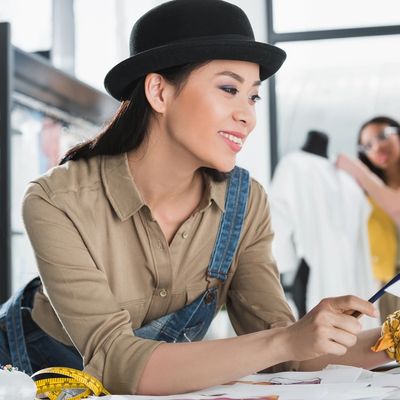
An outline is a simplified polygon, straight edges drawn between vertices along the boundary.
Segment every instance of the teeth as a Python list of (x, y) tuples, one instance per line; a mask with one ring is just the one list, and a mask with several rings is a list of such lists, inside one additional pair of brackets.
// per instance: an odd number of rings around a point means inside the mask
[(243, 144), (243, 140), (240, 138), (233, 135), (228, 134), (224, 132), (219, 132), (222, 136), (235, 143), (240, 145), (241, 147)]

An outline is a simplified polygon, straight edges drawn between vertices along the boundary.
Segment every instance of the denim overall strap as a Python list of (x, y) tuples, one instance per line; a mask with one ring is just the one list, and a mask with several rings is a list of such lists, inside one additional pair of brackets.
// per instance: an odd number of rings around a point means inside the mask
[[(191, 303), (179, 310), (152, 321), (146, 325), (134, 330), (134, 334), (139, 337), (161, 341), (174, 342), (201, 340), (206, 333), (216, 312), (217, 306), (217, 287), (211, 287)], [(222, 217), (216, 241), (207, 272), (208, 276), (215, 277), (225, 282), (237, 246), (244, 218), (249, 188), (249, 175), (247, 171), (236, 167), (231, 174), (225, 202), (225, 211)]]
[[(134, 331), (134, 335), (140, 337), (159, 341), (172, 342), (190, 342), (202, 339), (206, 333), (214, 317), (216, 309), (217, 288), (213, 286), (191, 303), (175, 312), (168, 314), (150, 322)], [(212, 297), (211, 301), (207, 300)]]
[(227, 195), (225, 202), (225, 212), (217, 236), (216, 244), (213, 251), (208, 269), (208, 276), (219, 279), (223, 282), (225, 281), (238, 243), (244, 219), (247, 204), (249, 189), (249, 174), (247, 170), (237, 167), (231, 172)]
[(32, 374), (32, 368), (27, 351), (24, 337), (24, 333), (21, 310), (24, 294), (40, 285), (40, 278), (35, 278), (26, 285), (17, 291), (3, 306), (5, 309), (5, 313), (7, 333), (8, 344), (11, 356), (11, 359), (13, 366), (30, 375)]

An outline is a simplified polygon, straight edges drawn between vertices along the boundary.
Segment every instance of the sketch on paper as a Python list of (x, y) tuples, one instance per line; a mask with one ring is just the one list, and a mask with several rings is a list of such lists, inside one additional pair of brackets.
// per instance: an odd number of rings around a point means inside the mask
[[(279, 400), (279, 396), (277, 395), (260, 396), (256, 397), (251, 397), (247, 398), (247, 397), (242, 398), (222, 397), (216, 397), (208, 395), (206, 397), (205, 400), (253, 400)], [(175, 400), (192, 400), (194, 399), (186, 398), (184, 399), (180, 398)], [(216, 395), (219, 396), (221, 395)]]
[(267, 380), (263, 381), (241, 380), (228, 383), (230, 384), (239, 383), (243, 384), (260, 385), (283, 385), (304, 384), (321, 384), (322, 379), (318, 377), (309, 378), (305, 379), (300, 379), (290, 378), (281, 376), (277, 376)]

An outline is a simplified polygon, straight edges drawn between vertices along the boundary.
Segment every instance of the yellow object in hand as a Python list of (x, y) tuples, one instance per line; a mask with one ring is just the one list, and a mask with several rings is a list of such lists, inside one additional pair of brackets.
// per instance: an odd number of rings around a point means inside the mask
[(375, 352), (385, 351), (391, 359), (393, 359), (400, 363), (400, 310), (388, 315), (385, 321), (382, 326), (381, 336), (373, 347), (370, 348)]

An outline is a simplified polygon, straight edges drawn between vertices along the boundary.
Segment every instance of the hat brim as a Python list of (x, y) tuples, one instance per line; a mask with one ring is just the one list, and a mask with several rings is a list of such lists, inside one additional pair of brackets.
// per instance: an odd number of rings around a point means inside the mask
[(280, 68), (286, 57), (286, 53), (281, 49), (275, 46), (264, 43), (247, 40), (203, 40), (199, 41), (191, 41), (179, 42), (158, 47), (143, 52), (133, 56), (121, 62), (111, 69), (106, 76), (104, 81), (105, 87), (108, 93), (115, 98), (120, 101), (128, 99), (133, 89), (135, 81), (149, 73), (159, 71), (166, 68), (185, 64), (218, 59), (237, 60), (253, 62), (260, 65), (260, 79), (264, 80), (271, 76)]

